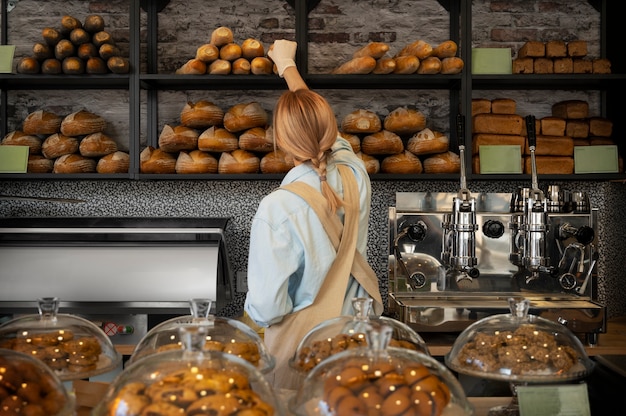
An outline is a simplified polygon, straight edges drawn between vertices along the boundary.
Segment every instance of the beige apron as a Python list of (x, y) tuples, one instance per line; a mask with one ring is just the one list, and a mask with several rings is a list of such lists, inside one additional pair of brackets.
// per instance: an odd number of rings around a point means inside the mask
[(338, 165), (344, 189), (344, 225), (340, 222), (339, 217), (328, 210), (326, 201), (320, 192), (303, 182), (295, 182), (281, 187), (297, 194), (307, 201), (318, 216), (337, 251), (337, 255), (313, 303), (304, 309), (285, 316), (281, 322), (265, 329), (264, 341), (269, 352), (276, 360), (276, 367), (268, 376), (268, 380), (274, 388), (291, 389), (297, 388), (302, 376), (289, 367), (289, 361), (293, 356), (301, 339), (315, 326), (324, 321), (341, 315), (345, 294), (351, 273), (373, 299), (374, 310), (380, 314), (383, 308), (377, 276), (365, 259), (356, 248), (359, 216), (359, 192), (354, 175), (348, 166)]

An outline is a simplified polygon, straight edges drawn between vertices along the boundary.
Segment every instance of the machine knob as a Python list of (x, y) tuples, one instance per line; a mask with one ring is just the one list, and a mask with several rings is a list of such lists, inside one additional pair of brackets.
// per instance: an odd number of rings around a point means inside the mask
[(482, 228), (484, 235), (490, 238), (498, 238), (503, 235), (505, 231), (505, 227), (503, 223), (499, 221), (495, 220), (489, 220), (484, 223)]
[(423, 241), (426, 237), (427, 231), (427, 227), (425, 223), (420, 220), (418, 223), (407, 226), (407, 235), (412, 241), (417, 242)]
[(414, 290), (422, 288), (426, 285), (427, 279), (423, 272), (416, 272), (412, 274), (408, 278), (410, 286), (414, 289)]

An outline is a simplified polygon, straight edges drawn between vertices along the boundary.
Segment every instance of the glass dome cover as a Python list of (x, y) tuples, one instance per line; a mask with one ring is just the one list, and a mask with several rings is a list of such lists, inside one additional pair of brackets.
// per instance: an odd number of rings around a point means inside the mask
[(581, 342), (567, 327), (541, 317), (528, 314), (530, 304), (529, 299), (509, 298), (511, 313), (493, 315), (482, 319), (467, 327), (457, 338), (450, 351), (445, 357), (445, 364), (454, 371), (472, 376), (512, 382), (556, 382), (580, 379), (588, 375), (593, 370), (593, 361), (589, 359)]
[(75, 414), (75, 397), (68, 392), (62, 382), (51, 369), (40, 360), (35, 358), (31, 355), (12, 350), (0, 348), (0, 385), (1, 409), (3, 414), (53, 416), (70, 416)]
[(63, 381), (82, 379), (109, 372), (116, 368), (120, 363), (122, 358), (104, 331), (92, 322), (79, 316), (58, 313), (59, 307), (59, 299), (55, 297), (38, 299), (39, 314), (29, 314), (14, 318), (0, 325), (0, 347), (25, 353), (42, 361)]
[(366, 333), (368, 340), (367, 345), (346, 350), (333, 355), (321, 362), (306, 375), (303, 383), (289, 403), (290, 412), (298, 416), (327, 415), (426, 415), (439, 416), (474, 415), (474, 409), (469, 403), (459, 382), (445, 366), (421, 351), (402, 348), (388, 348), (393, 329), (382, 322), (371, 322)]
[(92, 416), (135, 416), (141, 414), (162, 414), (183, 415), (187, 414), (224, 415), (236, 414), (283, 415), (284, 411), (271, 387), (260, 370), (244, 359), (221, 351), (211, 351), (204, 348), (205, 339), (210, 328), (204, 323), (183, 324), (178, 327), (183, 348), (147, 355), (138, 359), (123, 370), (110, 385), (104, 397), (92, 411)]
[(204, 346), (208, 350), (221, 351), (235, 355), (251, 363), (265, 374), (275, 367), (275, 360), (268, 352), (261, 338), (254, 330), (244, 323), (238, 320), (210, 315), (212, 301), (208, 299), (190, 299), (190, 315), (185, 315), (167, 320), (153, 327), (140, 341), (135, 348), (128, 362), (132, 363), (143, 357), (156, 353), (174, 349), (181, 350), (183, 345), (179, 330), (181, 326), (191, 324), (204, 324), (208, 331)]
[(389, 346), (410, 349), (429, 355), (428, 349), (423, 339), (412, 329), (407, 325), (397, 320), (387, 317), (379, 317), (370, 315), (372, 299), (364, 298), (354, 298), (353, 303), (353, 308), (356, 313), (352, 316), (341, 316), (324, 321), (313, 328), (302, 339), (289, 363), (291, 368), (301, 373), (306, 373), (310, 371), (321, 362), (332, 355), (345, 350), (367, 345), (366, 333), (371, 322), (383, 323), (390, 327), (392, 332)]

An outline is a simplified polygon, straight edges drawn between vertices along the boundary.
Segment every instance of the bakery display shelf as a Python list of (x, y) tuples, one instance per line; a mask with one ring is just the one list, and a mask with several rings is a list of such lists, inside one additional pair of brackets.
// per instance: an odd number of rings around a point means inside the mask
[(428, 75), (401, 75), (397, 74), (375, 75), (355, 75), (309, 74), (304, 77), (308, 85), (312, 88), (345, 89), (353, 89), (357, 88), (366, 89), (392, 89), (396, 88), (401, 89), (413, 88), (426, 89), (457, 89), (461, 88), (461, 74), (449, 75), (436, 74)]
[[(626, 173), (586, 173), (584, 174), (538, 174), (537, 176), (539, 180), (548, 181), (575, 181), (579, 180), (590, 181), (621, 181), (626, 180)], [(487, 181), (512, 181), (521, 180), (530, 182), (531, 178), (531, 174), (468, 174), (468, 179)]]
[(205, 90), (235, 90), (244, 89), (265, 90), (286, 89), (285, 81), (279, 77), (274, 75), (187, 75), (165, 74), (140, 74), (140, 84), (143, 89), (170, 89), (179, 90), (184, 89)]
[(58, 89), (128, 89), (130, 84), (130, 79), (129, 75), (108, 74), (104, 75), (39, 75), (11, 74), (0, 74), (0, 89), (5, 90), (20, 90), (43, 89), (51, 90)]
[(596, 89), (601, 90), (605, 90), (626, 85), (626, 74), (601, 74), (597, 75), (591, 74), (527, 74), (523, 75), (473, 75), (471, 79), (473, 89), (493, 89), (512, 88), (517, 89), (521, 88), (542, 89), (554, 90), (555, 89), (592, 90)]
[[(238, 174), (140, 174), (136, 175), (136, 179), (145, 180), (208, 180), (215, 181), (222, 180), (226, 181), (243, 180), (282, 180), (286, 174), (266, 174), (260, 173)], [(371, 181), (421, 181), (426, 180), (431, 181), (435, 180), (448, 181), (458, 181), (458, 174), (391, 174), (379, 173), (370, 175)], [(49, 173), (46, 177), (50, 177)]]
[(40, 179), (44, 180), (109, 180), (114, 179), (118, 180), (131, 179), (131, 173), (110, 174), (90, 173), (79, 173), (75, 174), (71, 173), (65, 174), (67, 173), (0, 173), (0, 180), (36, 180)]

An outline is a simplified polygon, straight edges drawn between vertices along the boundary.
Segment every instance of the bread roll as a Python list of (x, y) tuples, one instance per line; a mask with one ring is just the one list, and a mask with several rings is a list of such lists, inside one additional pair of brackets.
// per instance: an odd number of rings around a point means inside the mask
[(354, 52), (352, 58), (356, 58), (364, 56), (369, 56), (376, 59), (382, 58), (389, 50), (389, 45), (383, 42), (371, 42), (366, 45), (360, 48)]
[(231, 62), (236, 60), (242, 57), (242, 50), (241, 46), (233, 42), (227, 44), (220, 47), (220, 51), (219, 58)]
[(62, 64), (62, 73), (70, 75), (77, 75), (85, 73), (85, 62), (77, 56), (71, 56), (63, 59)]
[(552, 104), (552, 116), (567, 119), (585, 119), (589, 117), (589, 106), (587, 102), (583, 100), (566, 100)]
[(368, 74), (372, 72), (376, 66), (376, 59), (370, 56), (359, 56), (361, 57), (354, 58), (342, 64), (331, 72), (333, 74)]
[(418, 70), (420, 63), (419, 59), (415, 56), (411, 55), (401, 56), (394, 58), (396, 66), (393, 73), (398, 74), (413, 74)]
[(198, 139), (198, 143), (197, 145), (199, 150), (210, 152), (227, 152), (235, 150), (239, 147), (238, 137), (224, 128), (216, 126), (212, 126), (201, 133)]
[(263, 156), (260, 161), (260, 171), (265, 174), (278, 174), (287, 172), (294, 167), (294, 163), (292, 158), (288, 157), (284, 151), (280, 149), (276, 149), (275, 151), (271, 151)]
[(374, 133), (380, 131), (382, 128), (382, 124), (379, 116), (372, 111), (363, 109), (358, 109), (346, 115), (342, 120), (341, 125), (341, 131), (354, 134), (367, 133)]
[(190, 151), (181, 151), (177, 158), (175, 166), (176, 173), (181, 174), (202, 174), (217, 173), (218, 169), (218, 160), (212, 155), (206, 152), (197, 149)]
[(361, 151), (361, 140), (359, 136), (358, 135), (344, 132), (339, 132), (339, 135), (347, 141), (351, 146), (354, 153), (357, 154)]
[(29, 173), (51, 173), (53, 170), (54, 160), (48, 159), (41, 155), (35, 155), (31, 154), (28, 156), (27, 171)]
[(62, 61), (66, 58), (75, 55), (76, 51), (76, 47), (70, 40), (66, 39), (61, 39), (54, 47), (54, 55), (57, 60)]
[(79, 142), (77, 138), (64, 135), (62, 134), (56, 133), (47, 137), (42, 144), (42, 155), (49, 159), (54, 159), (64, 155), (76, 153), (79, 149)]
[[(562, 136), (550, 136), (541, 134), (543, 135), (537, 135), (535, 153), (538, 156), (573, 156), (574, 150), (573, 138)], [(531, 155), (528, 144), (526, 142), (524, 154), (527, 155)]]
[(373, 156), (366, 154), (362, 152), (358, 152), (357, 155), (363, 161), (366, 170), (369, 175), (379, 173), (381, 168), (379, 159)]
[(472, 154), (475, 155), (479, 154), (480, 146), (487, 145), (516, 145), (520, 147), (520, 154), (524, 154), (524, 150), (526, 145), (526, 138), (521, 135), (488, 134), (474, 134), (472, 141)]
[(273, 64), (269, 58), (265, 57), (254, 57), (250, 63), (250, 69), (252, 74), (257, 75), (268, 75), (273, 74)]
[(441, 59), (452, 57), (456, 56), (458, 50), (458, 46), (456, 42), (452, 40), (446, 40), (433, 48), (432, 52), (432, 56), (435, 56)]
[(258, 102), (250, 102), (237, 104), (228, 109), (224, 116), (223, 124), (226, 129), (231, 132), (240, 132), (255, 127), (265, 127), (268, 123), (268, 115), (267, 113)]
[[(105, 61), (114, 56), (120, 56), (121, 52), (119, 48), (115, 45), (111, 44), (102, 44), (98, 49), (98, 56), (100, 56)], [(95, 49), (95, 44), (94, 47)]]
[(63, 39), (63, 37), (61, 33), (55, 29), (50, 27), (46, 27), (42, 29), (42, 36), (45, 43), (51, 46), (55, 46), (59, 41)]
[(435, 154), (426, 158), (423, 162), (424, 173), (432, 174), (441, 173), (460, 173), (460, 164), (461, 164), (459, 155), (450, 151), (443, 153)]
[(62, 68), (61, 61), (55, 58), (54, 58), (44, 60), (41, 64), (41, 73), (48, 75), (56, 75), (62, 73)]
[(451, 75), (461, 73), (464, 67), (464, 61), (459, 57), (449, 57), (447, 58), (443, 58), (442, 61), (441, 74), (447, 75)]
[(120, 56), (113, 56), (107, 60), (107, 66), (112, 73), (119, 74), (125, 74), (129, 73), (130, 69), (130, 63), (128, 59)]
[(102, 157), (97, 161), (96, 170), (99, 173), (103, 174), (124, 173), (128, 173), (130, 162), (130, 158), (128, 153), (121, 151), (116, 151)]
[(19, 59), (19, 60), (16, 66), (17, 73), (26, 74), (37, 74), (41, 71), (41, 66), (39, 62), (36, 58), (30, 57), (23, 57)]
[(384, 130), (367, 135), (361, 140), (361, 152), (370, 155), (388, 155), (401, 153), (404, 149), (404, 145), (401, 138), (396, 134), (390, 131)]
[(429, 56), (421, 61), (417, 71), (418, 74), (436, 74), (440, 73), (442, 68), (442, 64), (441, 60), (437, 57), (433, 56)]
[(105, 24), (104, 19), (102, 16), (95, 14), (89, 15), (85, 18), (83, 28), (88, 32), (93, 34), (104, 30)]
[(80, 142), (79, 147), (79, 152), (82, 156), (89, 157), (101, 157), (116, 152), (118, 149), (117, 143), (108, 136), (100, 132), (85, 136)]
[(42, 135), (50, 135), (59, 132), (63, 118), (51, 112), (43, 110), (38, 110), (27, 115), (27, 116), (23, 121), (22, 129), (25, 134)]
[(42, 139), (35, 135), (29, 135), (22, 131), (17, 130), (9, 133), (3, 138), (1, 143), (2, 145), (23, 146), (29, 146), (29, 155), (39, 154), (41, 153), (42, 145)]
[(96, 173), (96, 162), (94, 159), (88, 158), (78, 154), (66, 154), (55, 160), (53, 167), (53, 173), (67, 174), (70, 173)]
[(173, 153), (183, 150), (192, 150), (198, 147), (199, 134), (195, 129), (180, 125), (172, 127), (170, 124), (165, 124), (159, 136), (158, 144), (160, 149), (166, 152)]
[(249, 151), (254, 152), (266, 153), (274, 150), (274, 145), (271, 135), (269, 138), (265, 127), (254, 127), (241, 133), (238, 140), (238, 144), (239, 148)]
[[(536, 170), (537, 174), (574, 174), (574, 161), (573, 157), (563, 156), (536, 156), (535, 160), (536, 162)], [(524, 174), (531, 174), (531, 157), (524, 157)]]
[(432, 46), (428, 43), (420, 39), (413, 42), (407, 45), (403, 48), (397, 53), (396, 57), (407, 56), (413, 56), (417, 57), (420, 61), (432, 55), (433, 54), (433, 50)]
[(74, 45), (79, 46), (79, 45), (91, 42), (91, 37), (89, 33), (85, 30), (82, 28), (74, 28), (69, 35), (70, 40)]
[(396, 61), (392, 58), (384, 57), (376, 60), (376, 65), (372, 72), (374, 74), (388, 74), (393, 73), (396, 67)]
[(260, 159), (255, 154), (242, 149), (237, 149), (230, 152), (223, 152), (220, 156), (218, 164), (218, 172), (221, 174), (231, 174), (254, 173), (258, 173), (260, 168)]
[(421, 111), (404, 107), (399, 107), (390, 112), (384, 119), (384, 129), (395, 133), (399, 135), (413, 134), (424, 129), (426, 125), (426, 117)]
[(187, 75), (201, 75), (207, 73), (207, 67), (206, 63), (200, 60), (193, 58), (184, 63), (181, 67), (176, 70), (176, 74)]
[(246, 75), (251, 73), (251, 65), (249, 61), (244, 58), (240, 58), (235, 60), (232, 64), (231, 73), (237, 75)]
[(473, 117), (473, 133), (480, 133), (503, 134), (517, 135), (521, 135), (523, 127), (525, 126), (524, 120), (521, 116), (514, 114), (478, 114)]
[(92, 39), (92, 41), (96, 47), (100, 48), (102, 45), (107, 44), (115, 44), (115, 42), (109, 32), (103, 30), (93, 34)]
[(449, 149), (449, 138), (445, 135), (443, 133), (426, 128), (412, 136), (407, 143), (407, 150), (414, 154), (419, 156), (423, 155), (441, 153), (447, 152)]
[(175, 173), (176, 158), (172, 154), (165, 152), (160, 149), (156, 149), (151, 146), (147, 146), (140, 154), (140, 172), (150, 174), (170, 174)]
[(558, 117), (553, 117), (550, 116), (539, 119), (540, 125), (540, 131), (542, 135), (553, 136), (564, 136), (566, 127), (566, 120), (562, 118)]
[(61, 19), (61, 25), (60, 32), (63, 36), (67, 37), (74, 29), (78, 28), (82, 28), (83, 26), (80, 20), (70, 15), (64, 15)]
[(256, 57), (261, 57), (265, 55), (265, 49), (261, 43), (256, 39), (252, 38), (248, 38), (243, 41), (241, 45), (242, 53), (242, 57), (248, 60), (252, 60)]
[(38, 42), (32, 45), (34, 46), (32, 48), (33, 56), (36, 60), (42, 61), (46, 59), (53, 58), (54, 54), (53, 50), (49, 45), (45, 43)]
[(204, 100), (200, 100), (196, 102), (187, 102), (183, 108), (180, 115), (181, 125), (196, 129), (205, 129), (212, 126), (221, 124), (223, 122), (224, 112), (221, 108), (212, 102)]
[(106, 63), (101, 57), (95, 56), (97, 57), (92, 57), (88, 58), (85, 67), (85, 72), (89, 74), (104, 74), (108, 72), (108, 68)]
[(516, 101), (512, 99), (508, 98), (498, 98), (491, 100), (491, 112), (495, 114), (516, 114)]
[(483, 98), (475, 98), (473, 99), (472, 100), (472, 116), (476, 115), (477, 114), (490, 113), (491, 111), (491, 100)]
[(214, 61), (219, 58), (219, 49), (216, 45), (210, 44), (204, 44), (197, 48), (196, 53), (195, 59), (199, 60), (208, 64)]
[(77, 136), (90, 134), (104, 131), (106, 126), (106, 122), (103, 117), (90, 112), (86, 110), (80, 110), (66, 116), (61, 122), (60, 131), (63, 134), (67, 136)]
[(415, 155), (408, 151), (404, 151), (401, 153), (388, 156), (383, 159), (381, 163), (381, 167), (380, 171), (383, 173), (412, 174), (420, 174), (423, 170), (423, 166), (420, 159)]
[(230, 28), (222, 26), (215, 29), (212, 31), (210, 39), (210, 43), (218, 47), (218, 48), (229, 43), (233, 43), (234, 39), (233, 33)]
[(207, 73), (211, 75), (226, 75), (231, 73), (232, 63), (229, 61), (221, 59), (217, 59), (209, 64), (207, 69)]

